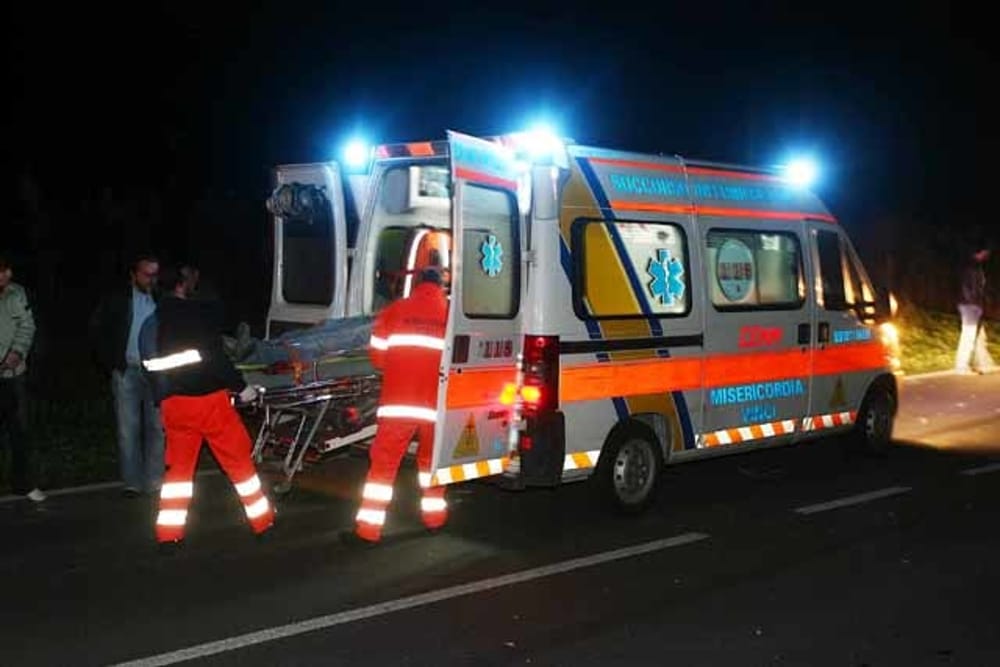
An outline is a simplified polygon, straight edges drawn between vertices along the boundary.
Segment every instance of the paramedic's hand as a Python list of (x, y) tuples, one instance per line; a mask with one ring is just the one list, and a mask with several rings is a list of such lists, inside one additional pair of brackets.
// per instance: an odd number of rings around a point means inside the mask
[(257, 398), (258, 394), (257, 389), (248, 383), (245, 388), (238, 394), (239, 401), (244, 404), (253, 402)]

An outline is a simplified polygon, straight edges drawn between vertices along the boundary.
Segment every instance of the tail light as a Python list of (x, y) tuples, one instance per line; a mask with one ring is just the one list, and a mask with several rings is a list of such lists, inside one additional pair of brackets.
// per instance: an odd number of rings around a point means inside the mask
[(525, 414), (536, 414), (540, 412), (553, 411), (558, 408), (559, 380), (559, 356), (557, 336), (543, 336), (527, 335), (524, 340), (523, 363), (523, 385), (521, 389), (521, 396), (524, 402)]

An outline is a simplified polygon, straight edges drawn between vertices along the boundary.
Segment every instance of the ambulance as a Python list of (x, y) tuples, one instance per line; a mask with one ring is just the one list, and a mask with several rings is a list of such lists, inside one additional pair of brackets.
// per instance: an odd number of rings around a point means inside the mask
[(589, 478), (623, 512), (639, 512), (652, 502), (665, 465), (849, 433), (866, 449), (881, 453), (889, 445), (898, 402), (898, 346), (886, 299), (877, 292), (843, 228), (815, 195), (778, 172), (688, 159), (597, 148), (526, 133), (484, 139), (449, 131), (447, 140), (377, 147), (360, 175), (333, 164), (280, 166), (270, 206), (275, 216), (274, 292), (268, 326), (270, 333), (331, 317), (371, 315), (411, 290), (414, 278), (425, 265), (437, 265), (445, 274), (450, 310), (441, 369), (431, 484), (444, 485), (495, 475), (510, 488), (549, 486)]

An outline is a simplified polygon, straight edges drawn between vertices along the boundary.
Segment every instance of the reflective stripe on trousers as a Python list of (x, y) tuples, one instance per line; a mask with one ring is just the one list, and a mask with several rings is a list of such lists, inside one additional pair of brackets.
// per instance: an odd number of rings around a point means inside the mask
[(445, 500), (446, 486), (430, 487), (430, 468), (434, 430), (433, 423), (379, 418), (375, 439), (369, 450), (370, 466), (362, 495), (362, 502), (356, 517), (356, 532), (362, 538), (371, 541), (379, 541), (386, 519), (386, 510), (393, 496), (393, 486), (401, 460), (415, 435), (418, 439), (417, 457), (419, 470), (418, 481), (422, 490), (421, 515), (424, 525), (432, 529), (440, 528), (447, 521), (447, 506)]

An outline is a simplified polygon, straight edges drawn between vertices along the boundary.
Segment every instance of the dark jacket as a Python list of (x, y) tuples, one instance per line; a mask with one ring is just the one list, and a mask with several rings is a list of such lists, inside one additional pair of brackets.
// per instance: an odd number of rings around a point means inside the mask
[(128, 285), (110, 292), (103, 297), (90, 317), (89, 326), (90, 341), (98, 363), (107, 372), (114, 370), (123, 371), (126, 367), (126, 349), (132, 317), (132, 286), (130, 282)]
[(197, 351), (200, 361), (151, 373), (154, 379), (154, 389), (158, 401), (171, 396), (201, 396), (225, 389), (236, 392), (242, 391), (247, 384), (225, 353), (223, 346), (223, 321), (221, 305), (216, 302), (166, 297), (159, 302), (157, 312), (146, 320), (140, 332), (140, 352), (144, 363), (152, 359), (160, 359), (192, 350)]
[(985, 272), (982, 264), (978, 262), (972, 262), (966, 266), (962, 276), (961, 293), (959, 303), (963, 305), (975, 305), (985, 309), (985, 282), (986, 284)]

